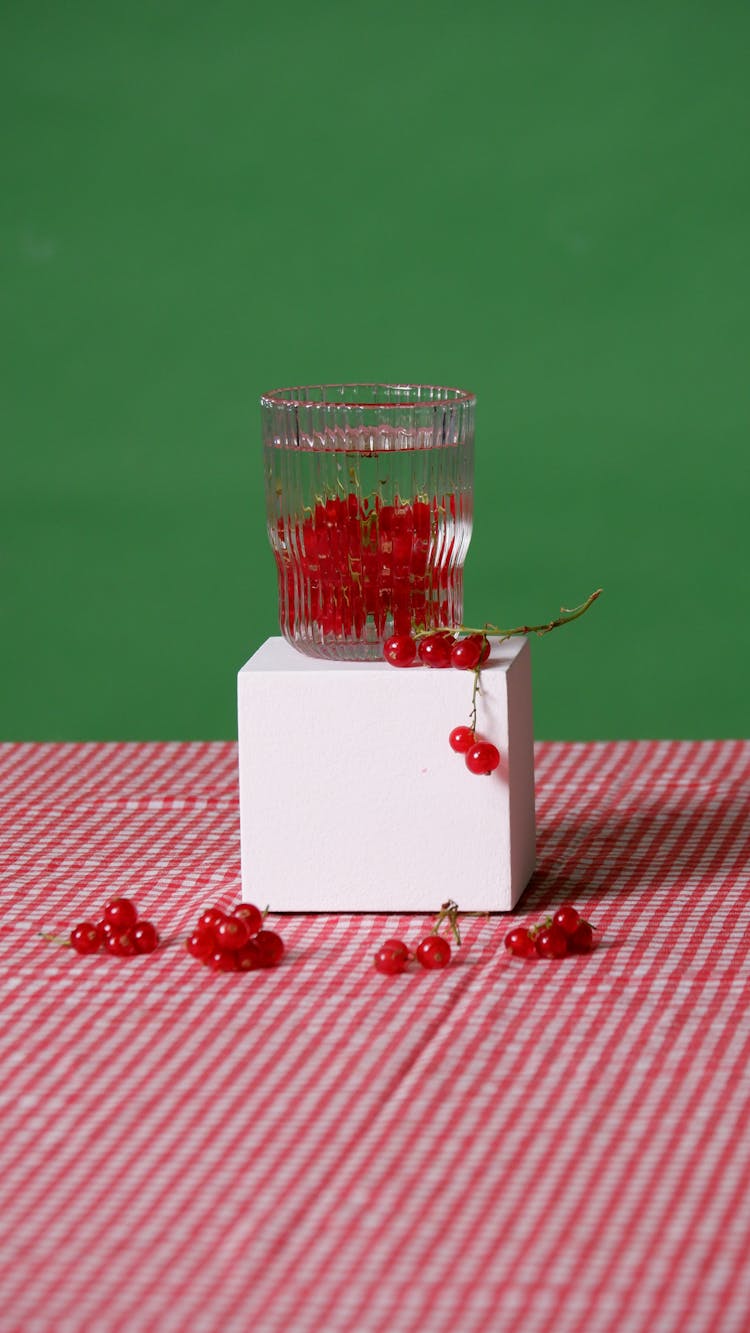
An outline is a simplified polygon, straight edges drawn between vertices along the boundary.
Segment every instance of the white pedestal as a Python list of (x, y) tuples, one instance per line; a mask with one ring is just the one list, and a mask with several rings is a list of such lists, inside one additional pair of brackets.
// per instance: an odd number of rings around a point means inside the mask
[(473, 776), (447, 742), (450, 730), (469, 721), (473, 673), (451, 669), (394, 668), (386, 663), (338, 663), (305, 657), (280, 638), (269, 638), (238, 673), (238, 701), (242, 877), (243, 898), (281, 912), (436, 911), (450, 897), (465, 911), (507, 911), (517, 903), (535, 865), (534, 784), (530, 652), (526, 639), (512, 639), (496, 647), (482, 671), (476, 733), (501, 749), (501, 767), (491, 776)]

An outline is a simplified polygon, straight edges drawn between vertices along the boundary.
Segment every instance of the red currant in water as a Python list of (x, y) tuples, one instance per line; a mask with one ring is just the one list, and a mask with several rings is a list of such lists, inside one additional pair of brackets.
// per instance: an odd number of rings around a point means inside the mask
[(482, 640), (477, 636), (462, 639), (455, 643), (451, 653), (451, 664), (454, 668), (463, 669), (474, 669), (479, 665), (482, 649)]
[(424, 968), (430, 970), (443, 968), (450, 962), (451, 954), (451, 947), (448, 941), (441, 936), (431, 935), (423, 940), (417, 948), (415, 957)]
[(500, 764), (500, 754), (496, 746), (488, 742), (477, 742), (468, 749), (465, 754), (465, 763), (471, 773), (479, 775), (490, 775)]
[(451, 747), (456, 753), (465, 754), (475, 742), (475, 734), (471, 728), (467, 726), (458, 726), (452, 730), (449, 736), (449, 743)]
[(81, 955), (90, 955), (99, 951), (102, 941), (102, 934), (98, 925), (90, 922), (82, 922), (75, 926), (71, 933), (70, 942), (74, 950)]
[(155, 951), (159, 943), (159, 935), (153, 923), (147, 920), (143, 920), (137, 922), (133, 930), (133, 937), (137, 951), (140, 955)]
[(232, 951), (239, 950), (249, 941), (250, 935), (246, 922), (233, 916), (225, 918), (214, 926), (213, 932), (215, 941), (219, 948)]
[(252, 937), (261, 929), (263, 920), (263, 914), (254, 904), (248, 903), (242, 903), (233, 909), (231, 916), (244, 921), (247, 927), (249, 936)]
[(417, 652), (416, 644), (410, 635), (399, 634), (391, 637), (385, 641), (383, 650), (385, 659), (392, 665), (398, 667), (407, 667), (413, 663)]
[(448, 668), (451, 664), (451, 653), (454, 641), (453, 636), (447, 633), (438, 633), (422, 638), (419, 643), (418, 652), (420, 660), (426, 665), (435, 668)]
[(278, 934), (269, 930), (260, 930), (254, 938), (254, 943), (260, 952), (261, 966), (266, 967), (273, 966), (279, 962), (284, 953), (284, 942)]
[(137, 910), (135, 905), (130, 899), (119, 897), (109, 901), (104, 909), (104, 919), (117, 928), (126, 929), (134, 925), (137, 919)]
[(535, 937), (535, 945), (538, 955), (542, 957), (556, 959), (564, 957), (568, 951), (568, 939), (560, 927), (553, 925), (542, 929)]
[(505, 938), (505, 947), (515, 956), (527, 958), (536, 956), (536, 949), (534, 939), (527, 928), (519, 926), (510, 931)]
[(576, 908), (569, 904), (565, 904), (556, 911), (553, 918), (553, 923), (561, 929), (566, 936), (572, 936), (575, 932), (580, 921), (580, 916)]
[(583, 953), (591, 951), (594, 946), (593, 931), (589, 921), (581, 920), (573, 933), (568, 940), (569, 951), (573, 953)]

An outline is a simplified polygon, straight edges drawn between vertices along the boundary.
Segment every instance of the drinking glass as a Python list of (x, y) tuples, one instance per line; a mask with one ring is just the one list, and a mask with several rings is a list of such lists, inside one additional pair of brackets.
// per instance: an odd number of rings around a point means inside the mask
[(272, 391), (261, 398), (268, 534), (277, 564), (280, 631), (295, 648), (308, 655), (343, 660), (373, 660), (382, 656), (383, 642), (392, 635), (459, 624), (463, 613), (463, 567), (471, 534), (473, 505), (473, 456), (475, 397), (464, 390), (439, 386), (361, 383), (299, 386)]

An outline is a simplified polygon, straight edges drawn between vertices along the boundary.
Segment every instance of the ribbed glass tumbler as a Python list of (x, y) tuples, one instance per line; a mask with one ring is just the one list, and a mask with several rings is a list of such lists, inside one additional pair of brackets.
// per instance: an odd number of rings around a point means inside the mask
[(463, 609), (463, 566), (471, 534), (473, 502), (474, 395), (457, 389), (422, 385), (337, 384), (293, 387), (268, 393), (261, 398), (268, 530), (277, 565), (280, 627), (285, 638), (305, 655), (343, 660), (372, 660), (381, 656), (383, 643), (392, 634), (459, 624)]

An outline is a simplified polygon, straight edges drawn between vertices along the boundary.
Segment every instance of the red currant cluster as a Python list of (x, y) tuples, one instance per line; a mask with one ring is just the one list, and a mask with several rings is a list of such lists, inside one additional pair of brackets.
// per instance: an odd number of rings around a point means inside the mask
[(387, 975), (399, 974), (405, 970), (412, 958), (424, 968), (428, 970), (442, 969), (451, 961), (452, 951), (450, 942), (438, 933), (441, 926), (447, 920), (453, 933), (456, 944), (460, 945), (461, 939), (457, 921), (458, 907), (454, 902), (450, 901), (443, 905), (436, 919), (432, 932), (424, 938), (412, 952), (402, 940), (394, 938), (386, 940), (375, 954), (374, 965), (377, 971)]
[[(597, 588), (580, 606), (570, 609), (562, 608), (559, 616), (549, 622), (534, 625), (526, 624), (503, 629), (486, 621), (482, 629), (463, 626), (427, 631), (433, 627), (424, 617), (415, 616), (411, 622), (397, 623), (394, 617), (394, 634), (384, 642), (384, 658), (395, 667), (408, 667), (422, 664), (438, 668), (454, 667), (460, 669), (478, 671), (490, 656), (490, 637), (503, 641), (515, 636), (533, 633), (541, 637), (583, 615), (600, 595), (602, 590)], [(439, 610), (444, 625), (443, 611), (448, 609), (441, 604)], [(422, 628), (412, 632), (414, 625)]]
[(420, 637), (417, 642), (411, 635), (394, 635), (384, 643), (384, 656), (391, 665), (402, 667), (423, 664), (433, 668), (453, 668), (461, 670), (472, 670), (475, 674), (475, 686), (472, 699), (472, 725), (454, 727), (449, 736), (449, 743), (454, 752), (463, 755), (467, 769), (474, 775), (489, 775), (497, 769), (500, 763), (500, 753), (495, 745), (478, 737), (475, 729), (479, 671), (490, 655), (490, 644), (487, 637), (476, 632), (459, 638), (448, 630)]
[(478, 739), (474, 729), (469, 726), (458, 726), (452, 730), (449, 736), (449, 743), (454, 752), (464, 755), (466, 767), (472, 773), (478, 775), (488, 775), (497, 769), (500, 763), (500, 752), (494, 744)]
[(264, 915), (254, 904), (242, 903), (226, 913), (217, 907), (210, 907), (202, 913), (193, 932), (187, 939), (186, 946), (189, 953), (216, 971), (229, 972), (247, 971), (274, 966), (280, 961), (284, 953), (284, 942), (277, 933), (262, 928)]
[(384, 634), (389, 616), (397, 633), (409, 633), (412, 624), (444, 623), (448, 615), (447, 587), (452, 565), (452, 539), (443, 552), (438, 587), (428, 565), (431, 536), (441, 510), (456, 516), (456, 499), (453, 495), (385, 505), (377, 495), (373, 503), (353, 492), (319, 501), (303, 522), (278, 519), (276, 558), (278, 563), (281, 619), (293, 623), (302, 618), (316, 624), (324, 634), (360, 637), (370, 616), (378, 636)]
[(451, 667), (462, 670), (476, 670), (486, 662), (490, 654), (490, 642), (485, 636), (475, 633), (460, 637), (447, 630), (420, 636), (416, 641), (410, 633), (397, 633), (385, 641), (383, 650), (386, 661), (396, 667), (409, 667), (419, 665), (442, 669)]
[(557, 959), (570, 955), (590, 952), (594, 946), (592, 925), (582, 918), (574, 906), (568, 904), (561, 906), (553, 916), (530, 928), (519, 926), (511, 930), (505, 937), (505, 946), (512, 955), (525, 958), (543, 957)]
[(151, 921), (139, 919), (137, 909), (133, 901), (123, 897), (111, 899), (104, 907), (101, 922), (84, 921), (75, 926), (71, 933), (69, 943), (78, 954), (85, 955), (95, 954), (103, 949), (108, 953), (122, 957), (151, 953), (159, 946), (159, 934)]

